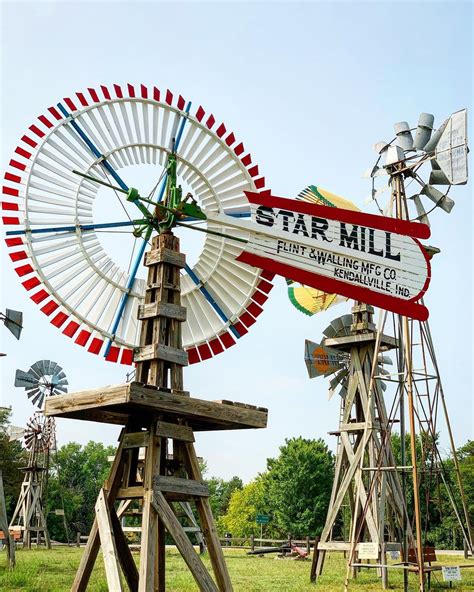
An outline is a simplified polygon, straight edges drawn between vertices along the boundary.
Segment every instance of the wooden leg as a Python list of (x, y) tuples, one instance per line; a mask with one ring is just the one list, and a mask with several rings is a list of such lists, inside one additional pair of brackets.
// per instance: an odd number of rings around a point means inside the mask
[(318, 545), (320, 537), (316, 537), (314, 543), (314, 548), (311, 567), (310, 576), (310, 582), (316, 582), (317, 578), (317, 567), (319, 555), (320, 551), (318, 549)]
[(157, 551), (156, 544), (158, 536), (158, 516), (153, 510), (151, 504), (153, 493), (152, 489), (145, 492), (142, 513), (142, 526), (141, 543), (140, 560), (139, 583), (139, 592), (149, 592), (154, 589), (155, 575), (155, 554)]
[(165, 592), (166, 587), (165, 578), (165, 570), (166, 566), (165, 561), (165, 550), (166, 552), (165, 538), (166, 534), (165, 529), (165, 525), (160, 518), (158, 521), (158, 537), (157, 545), (158, 545), (156, 557), (156, 568), (158, 576), (158, 580), (157, 584), (158, 592)]
[(119, 560), (128, 585), (131, 592), (137, 592), (138, 588), (139, 576), (138, 571), (119, 520), (114, 508), (110, 508), (110, 514), (113, 532)]
[(109, 590), (116, 592), (123, 592), (122, 583), (120, 577), (117, 548), (113, 531), (110, 509), (107, 502), (105, 491), (102, 488), (95, 506), (99, 535), (102, 548), (106, 577)]
[[(195, 551), (188, 537), (162, 493), (158, 491), (153, 494), (153, 507), (174, 540), (178, 549), (189, 568), (201, 592), (217, 592), (217, 588), (206, 569), (199, 556)], [(226, 592), (232, 590), (232, 588), (228, 588)]]
[[(196, 506), (200, 519), (202, 531), (207, 544), (208, 552), (220, 592), (231, 592), (233, 588), (225, 561), (208, 498), (199, 498), (196, 502)], [(187, 464), (188, 473), (190, 478), (199, 481), (202, 479), (199, 463), (192, 443), (185, 443), (184, 448)]]

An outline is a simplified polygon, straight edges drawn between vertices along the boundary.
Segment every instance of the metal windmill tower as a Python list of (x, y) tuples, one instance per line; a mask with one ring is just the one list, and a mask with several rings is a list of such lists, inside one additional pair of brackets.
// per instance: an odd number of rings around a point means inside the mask
[[(464, 496), (454, 442), (428, 320), (417, 321), (382, 311), (376, 331), (372, 321), (373, 308), (355, 304), (351, 317), (346, 317), (347, 335), (341, 340), (332, 328), (321, 345), (350, 349), (351, 369), (348, 377), (339, 372), (344, 381), (339, 430), (333, 433), (338, 436), (336, 475), (330, 507), (319, 547), (320, 551), (312, 573), (314, 580), (321, 573), (326, 550), (344, 549), (349, 552), (346, 588), (349, 584), (349, 574), (355, 575), (364, 558), (377, 560), (385, 587), (388, 582), (386, 551), (397, 548), (401, 550), (405, 589), (408, 585), (408, 571), (418, 573), (419, 590), (425, 590), (426, 574), (430, 575), (426, 532), (430, 524), (430, 481), (437, 479), (444, 483), (465, 541), (472, 550), (473, 545), (472, 530)], [(453, 184), (464, 184), (467, 180), (466, 111), (460, 111), (446, 120), (432, 136), (433, 116), (421, 114), (414, 141), (406, 121), (395, 125), (396, 137), (389, 143), (381, 142), (375, 147), (380, 156), (369, 172), (373, 180), (372, 197), (378, 204), (381, 194), (390, 189), (390, 200), (383, 213), (404, 220), (417, 220), (429, 224), (428, 214), (437, 207), (449, 213), (455, 203), (446, 195)], [(458, 508), (437, 445), (438, 419), (442, 413), (445, 417), (462, 503)], [(345, 495), (348, 499), (351, 512), (350, 540), (342, 541), (335, 529), (337, 515)], [(401, 444), (401, 463), (397, 467), (390, 443), (391, 434), (399, 431)], [(396, 365), (390, 372), (374, 360), (384, 360), (385, 349), (393, 349), (396, 356)], [(414, 493), (413, 514), (409, 515), (406, 500), (406, 487), (410, 474)], [(381, 381), (393, 387), (392, 408), (386, 409), (386, 395)], [(422, 181), (423, 165), (431, 163), (429, 183)], [(422, 201), (425, 197), (435, 203), (430, 211), (425, 210)], [(405, 433), (410, 433), (410, 456), (405, 451)], [(417, 458), (416, 443), (420, 438), (422, 443), (421, 459)], [(387, 188), (377, 188), (378, 183), (383, 178), (388, 179)], [(407, 189), (413, 184), (418, 190), (407, 198)], [(426, 252), (430, 258), (440, 250), (429, 247)], [(364, 340), (371, 341), (371, 347), (364, 353)], [(433, 185), (445, 185), (447, 190), (444, 194)], [(422, 500), (427, 511), (422, 516)], [(357, 461), (351, 469), (351, 459)], [(311, 364), (315, 356), (309, 356)]]
[(24, 388), (28, 398), (39, 409), (28, 422), (26, 428), (12, 428), (10, 438), (15, 439), (23, 439), (26, 447), (29, 452), (28, 465), (22, 469), (25, 474), (16, 508), (9, 527), (23, 531), (23, 538), (24, 546), (31, 548), (32, 534), (36, 533), (38, 545), (42, 535), (48, 548), (50, 544), (46, 518), (44, 511), (47, 499), (48, 481), (51, 450), (56, 447), (55, 424), (54, 418), (45, 418), (43, 412), (45, 398), (67, 392), (67, 381), (65, 373), (57, 363), (50, 360), (42, 360), (33, 364), (27, 372), (18, 369), (15, 376), (15, 386)]

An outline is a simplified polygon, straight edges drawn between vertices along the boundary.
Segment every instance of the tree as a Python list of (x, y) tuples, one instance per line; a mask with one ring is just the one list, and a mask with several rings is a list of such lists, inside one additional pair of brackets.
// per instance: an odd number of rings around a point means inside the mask
[(267, 459), (268, 477), (268, 501), (273, 513), (275, 527), (284, 535), (290, 534), (297, 536), (315, 535), (321, 532), (324, 525), (329, 502), (334, 472), (334, 457), (323, 440), (312, 440), (299, 437), (285, 440), (285, 445), (280, 447), (280, 454), (276, 459)]
[(70, 537), (74, 537), (77, 532), (88, 533), (91, 527), (94, 515), (94, 507), (98, 493), (108, 475), (110, 468), (108, 457), (115, 455), (115, 446), (106, 447), (101, 443), (90, 442), (84, 446), (74, 442), (65, 445), (52, 455), (51, 464), (51, 473), (47, 503), (48, 521), (51, 537), (57, 540), (65, 540), (66, 535), (62, 517), (54, 516), (54, 509), (64, 509)]
[(238, 476), (234, 476), (228, 482), (221, 478), (213, 477), (206, 481), (209, 488), (210, 496), (210, 503), (213, 514), (216, 519), (225, 514), (228, 509), (231, 497), (234, 491), (242, 489), (243, 485), (242, 481)]
[(27, 452), (23, 449), (20, 441), (9, 441), (9, 437), (7, 433), (7, 429), (10, 424), (11, 408), (0, 407), (0, 469), (2, 472), (7, 513), (10, 519), (13, 513), (19, 494), (24, 475), (20, 468), (26, 466), (27, 460)]
[(258, 528), (255, 521), (257, 514), (268, 514), (270, 510), (266, 497), (267, 481), (267, 474), (262, 474), (241, 489), (235, 489), (230, 498), (228, 509), (226, 514), (218, 518), (218, 528), (220, 533), (229, 532), (236, 537), (246, 537), (256, 533)]

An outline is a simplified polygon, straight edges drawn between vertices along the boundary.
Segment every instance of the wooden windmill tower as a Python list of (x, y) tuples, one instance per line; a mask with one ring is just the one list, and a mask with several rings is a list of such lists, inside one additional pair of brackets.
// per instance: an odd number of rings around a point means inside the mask
[(43, 502), (43, 495), (44, 475), (47, 470), (47, 460), (49, 452), (55, 441), (55, 423), (53, 418), (47, 418), (40, 412), (36, 412), (34, 416), (28, 421), (26, 429), (13, 432), (11, 437), (15, 439), (24, 438), (25, 445), (29, 453), (27, 466), (21, 469), (25, 474), (21, 487), (19, 497), (10, 524), (10, 530), (22, 532), (23, 546), (30, 549), (35, 535), (37, 545), (41, 543), (43, 538), (46, 547), (51, 548)]

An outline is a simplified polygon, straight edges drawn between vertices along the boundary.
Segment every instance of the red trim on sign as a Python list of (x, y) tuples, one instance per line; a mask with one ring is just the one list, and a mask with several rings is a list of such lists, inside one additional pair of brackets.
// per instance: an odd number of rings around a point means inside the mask
[(34, 124), (30, 126), (29, 125), (29, 129), (35, 134), (42, 139), (45, 135), (46, 134), (35, 125)]
[(81, 346), (85, 346), (91, 335), (91, 332), (87, 331), (88, 330), (82, 329), (75, 341), (75, 343)]
[(55, 326), (59, 328), (63, 323), (69, 318), (67, 314), (63, 312), (59, 312), (50, 322)]
[(310, 215), (357, 225), (370, 227), (379, 230), (392, 232), (416, 238), (427, 239), (430, 235), (430, 229), (427, 225), (417, 222), (413, 222), (355, 211), (319, 205), (307, 202), (278, 197), (268, 194), (244, 191), (245, 194), (250, 203), (270, 207), (285, 209)]
[(239, 318), (239, 322), (240, 321), (248, 328), (252, 326), (256, 321), (248, 312), (244, 312)]
[(20, 223), (20, 221), (18, 217), (2, 217), (2, 221), (4, 225), (19, 225)]
[(88, 91), (91, 97), (94, 102), (100, 102), (99, 96), (94, 88), (88, 88)]
[(209, 342), (209, 345), (214, 355), (216, 355), (223, 352), (224, 348), (218, 338), (215, 338)]
[(60, 120), (62, 119), (62, 116), (57, 109), (53, 106), (51, 107), (49, 107), (48, 110), (55, 118), (55, 119)]
[(92, 339), (91, 343), (88, 349), (89, 352), (97, 355), (98, 354), (100, 353), (101, 348), (103, 344), (103, 340), (100, 339), (96, 337)]
[(127, 83), (127, 87), (128, 89), (129, 95), (131, 98), (135, 98), (135, 91), (134, 86), (129, 83)]
[(111, 100), (111, 96), (109, 91), (107, 87), (103, 85), (101, 85), (101, 89), (104, 96), (106, 100)]
[(205, 114), (205, 112), (201, 105), (199, 107), (196, 113), (196, 119), (200, 122), (201, 122)]
[(168, 89), (167, 89), (165, 97), (165, 102), (169, 105), (171, 106), (172, 104), (173, 96), (172, 92)]
[(235, 344), (235, 340), (233, 336), (228, 332), (227, 331), (219, 335), (219, 337), (221, 341), (225, 348), (229, 348), (233, 346)]
[(39, 116), (38, 117), (39, 121), (48, 128), (52, 128), (53, 127), (53, 123), (48, 120), (45, 115), (41, 115)]
[(88, 107), (88, 102), (87, 102), (83, 93), (79, 92), (76, 93), (76, 94), (82, 106), (86, 107), (87, 105)]
[(298, 269), (271, 259), (248, 253), (242, 252), (236, 260), (261, 268), (266, 268), (284, 277), (329, 293), (335, 293), (400, 314), (422, 321), (428, 318), (428, 309), (424, 306), (416, 303), (423, 293), (418, 294), (413, 300), (403, 300), (395, 297), (374, 292), (366, 288), (355, 286), (337, 279), (325, 277), (315, 273)]
[(215, 119), (212, 113), (208, 118), (206, 122), (206, 126), (210, 129), (212, 128), (215, 123)]
[(210, 348), (207, 343), (205, 343), (198, 346), (197, 347), (201, 360), (202, 361), (212, 358), (212, 352)]
[(19, 211), (19, 207), (17, 203), (9, 202), (1, 202), (3, 211), (4, 210), (13, 211)]
[(160, 91), (157, 87), (153, 87), (153, 96), (154, 100), (159, 102), (160, 100)]
[(78, 329), (80, 324), (74, 321), (70, 321), (63, 331), (63, 334), (67, 335), (68, 337), (72, 337)]
[(57, 303), (51, 300), (41, 308), (41, 311), (48, 316), (52, 314), (59, 306)]
[(36, 147), (38, 144), (28, 136), (24, 135), (23, 135), (21, 139), (24, 142), (33, 148), (37, 148)]
[(8, 195), (14, 196), (15, 197), (19, 197), (19, 190), (17, 189), (6, 186), (3, 186), (2, 189), (3, 194)]
[(225, 142), (229, 147), (236, 141), (235, 136), (233, 132), (232, 132), (226, 137)]
[(39, 303), (46, 299), (49, 295), (45, 290), (40, 290), (40, 291), (34, 294), (30, 297), (34, 302), (38, 304)]
[(263, 308), (261, 308), (257, 303), (253, 302), (248, 305), (246, 309), (252, 316), (256, 318), (257, 317), (263, 312)]
[(17, 237), (13, 238), (9, 238), (5, 239), (5, 242), (8, 247), (18, 246), (23, 244), (23, 242), (21, 238), (20, 237)]
[(22, 171), (25, 171), (26, 167), (26, 165), (17, 161), (12, 159), (11, 161), (10, 159), (9, 165)]
[(120, 363), (126, 365), (132, 365), (133, 363), (133, 350), (124, 348), (122, 351), (121, 357), (120, 359)]
[(29, 290), (34, 288), (41, 284), (41, 283), (38, 277), (34, 276), (34, 277), (28, 279), (21, 283), (28, 292)]
[(185, 106), (185, 99), (181, 96), (183, 95), (179, 95), (179, 96), (177, 104), (178, 109), (183, 110)]
[(114, 90), (116, 94), (117, 98), (123, 98), (123, 94), (122, 90), (120, 86), (116, 84), (114, 84)]
[(20, 183), (22, 178), (9, 172), (6, 172), (4, 176), (4, 178), (5, 180), (17, 183)]
[(223, 123), (217, 128), (216, 133), (219, 137), (221, 137), (225, 134), (226, 130), (224, 123)]
[(20, 266), (17, 268), (15, 268), (16, 273), (21, 277), (23, 277), (23, 276), (33, 272), (34, 271), (31, 265), (29, 264), (21, 266)]
[(27, 255), (26, 251), (19, 251), (8, 254), (13, 262), (20, 261), (28, 258), (28, 253)]
[(244, 146), (242, 142), (241, 141), (234, 149), (234, 153), (238, 156), (244, 152)]
[(19, 146), (15, 149), (15, 153), (16, 153), (23, 157), (27, 159), (30, 159), (31, 157), (31, 153), (28, 152)]
[(147, 87), (142, 84), (140, 86), (141, 97), (145, 99), (149, 98), (148, 97), (148, 91)]
[(242, 164), (244, 164), (244, 166), (248, 166), (250, 165), (252, 161), (251, 156), (249, 153), (242, 158), (241, 159)]
[(73, 111), (77, 111), (77, 108), (73, 102), (70, 98), (67, 97), (63, 99), (67, 106)]
[(188, 364), (191, 365), (200, 362), (200, 360), (198, 352), (196, 348), (197, 347), (194, 347), (187, 350), (186, 351), (188, 355)]
[(113, 362), (117, 362), (119, 356), (120, 350), (120, 348), (114, 346), (110, 346), (109, 352), (106, 357), (106, 361)]

